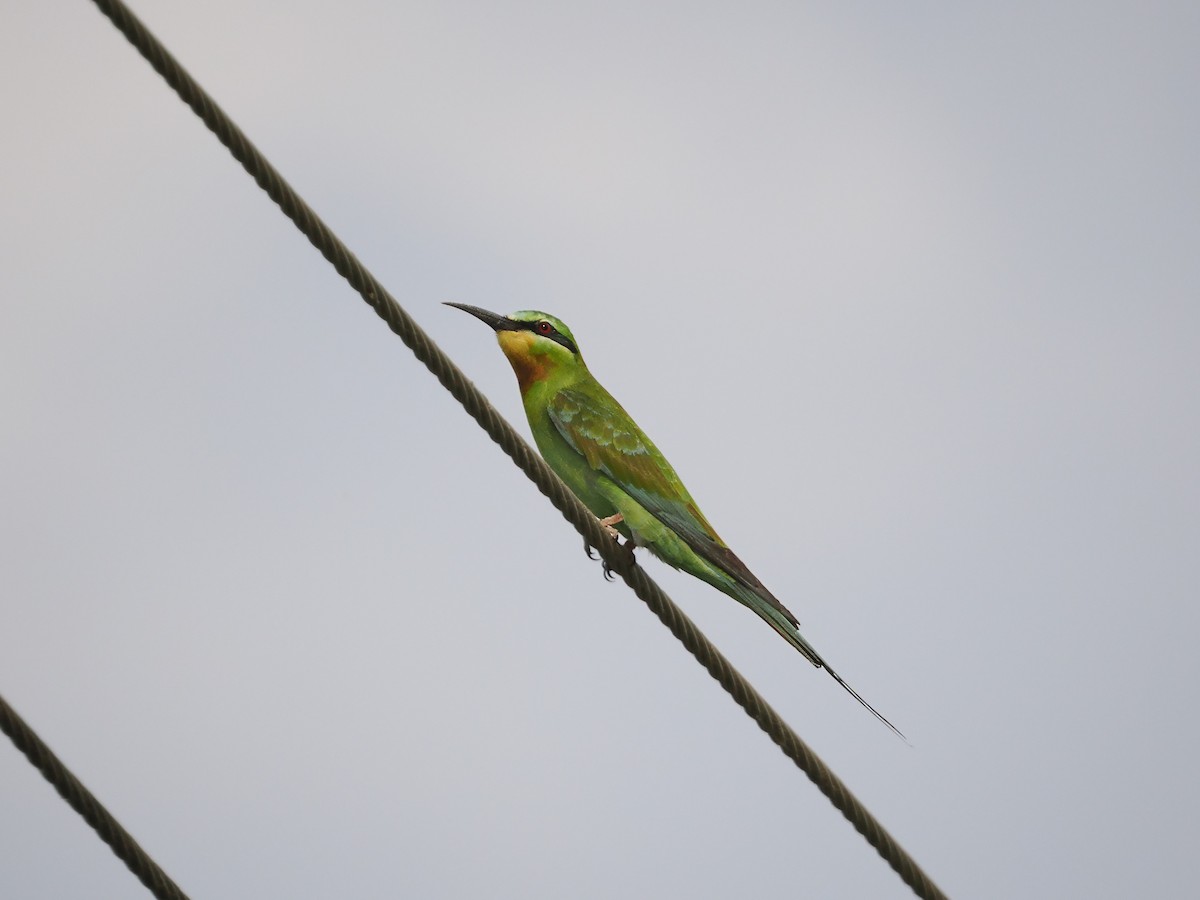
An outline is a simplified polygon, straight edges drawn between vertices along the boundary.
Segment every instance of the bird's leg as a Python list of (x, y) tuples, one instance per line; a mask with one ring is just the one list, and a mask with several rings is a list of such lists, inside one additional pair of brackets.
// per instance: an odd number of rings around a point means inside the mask
[[(622, 513), (616, 513), (610, 516), (598, 519), (600, 525), (614, 540), (628, 558), (630, 566), (633, 562), (635, 545), (632, 540), (627, 540), (622, 543), (619, 539), (619, 533), (614, 526), (624, 521)], [(602, 565), (605, 580), (613, 581), (613, 569), (605, 559)]]
[[(619, 533), (614, 526), (623, 521), (623, 516), (619, 513), (603, 518), (598, 518), (598, 522), (610, 537), (619, 542)], [(585, 540), (585, 552), (590, 560), (596, 558), (593, 554), (593, 547)]]
[[(630, 540), (620, 542), (620, 534), (614, 526), (624, 520), (622, 514), (618, 513), (610, 516), (598, 519), (599, 524), (613, 539), (628, 557), (630, 564), (633, 564), (635, 544)], [(601, 555), (603, 572), (606, 580), (613, 581), (613, 569)], [(595, 558), (592, 545), (585, 540), (585, 552), (590, 560)]]
[(614, 526), (624, 521), (622, 513), (617, 513), (612, 515), (598, 520), (602, 528), (616, 541), (619, 537), (619, 533)]

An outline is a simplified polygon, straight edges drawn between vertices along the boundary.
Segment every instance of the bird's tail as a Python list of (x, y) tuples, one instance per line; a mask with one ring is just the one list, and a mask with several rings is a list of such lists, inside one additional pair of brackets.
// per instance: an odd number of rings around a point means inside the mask
[(783, 606), (777, 601), (773, 604), (766, 601), (756, 593), (747, 589), (738, 599), (755, 612), (816, 667), (825, 669), (832, 678), (860, 704), (903, 740), (907, 743), (905, 736), (886, 718), (869, 703), (836, 672), (801, 634), (794, 620)]

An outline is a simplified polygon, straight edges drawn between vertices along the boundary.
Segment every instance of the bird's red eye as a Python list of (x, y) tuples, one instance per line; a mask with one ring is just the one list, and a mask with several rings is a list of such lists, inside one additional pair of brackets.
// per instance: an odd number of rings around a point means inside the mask
[(553, 329), (551, 325), (548, 321), (542, 320), (537, 323), (536, 328), (538, 333), (544, 335), (549, 335)]

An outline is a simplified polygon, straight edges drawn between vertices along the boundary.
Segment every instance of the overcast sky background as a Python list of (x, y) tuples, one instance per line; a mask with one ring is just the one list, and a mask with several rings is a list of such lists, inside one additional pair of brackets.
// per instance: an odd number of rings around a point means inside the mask
[[(488, 328), (439, 302), (551, 310), (571, 325), (593, 370), (667, 454), (723, 537), (803, 622), (807, 636), (913, 742), (905, 746), (749, 613), (703, 584), (647, 563), (661, 583), (953, 897), (1192, 896), (1197, 879), (1197, 585), (1200, 580), (1200, 6), (1194, 3), (981, 4), (299, 3), (141, 1), (134, 8), (390, 290), (524, 433), (516, 383)], [(623, 586), (606, 584), (578, 538), (288, 222), (90, 3), (5, 2), (0, 40), (4, 162), (0, 169), (0, 634), (0, 690), (192, 897), (905, 897), (906, 887)], [(143, 898), (145, 891), (7, 741), (0, 745), (0, 897)]]

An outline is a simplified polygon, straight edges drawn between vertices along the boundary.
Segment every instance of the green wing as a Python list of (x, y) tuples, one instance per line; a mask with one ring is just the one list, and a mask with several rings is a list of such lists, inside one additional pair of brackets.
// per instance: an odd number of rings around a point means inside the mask
[(549, 402), (549, 416), (554, 426), (573, 449), (585, 458), (591, 468), (608, 476), (649, 512), (678, 535), (699, 556), (718, 566), (736, 580), (782, 609), (778, 602), (721, 539), (703, 515), (671, 466), (615, 399), (596, 383), (587, 391), (571, 388), (559, 391)]
[(588, 391), (571, 388), (560, 391), (550, 400), (549, 413), (552, 423), (574, 450), (584, 457), (591, 468), (608, 476), (657, 518), (679, 533), (723, 547), (723, 543), (699, 510), (671, 466), (653, 444), (640, 430), (616, 400), (596, 385)]

